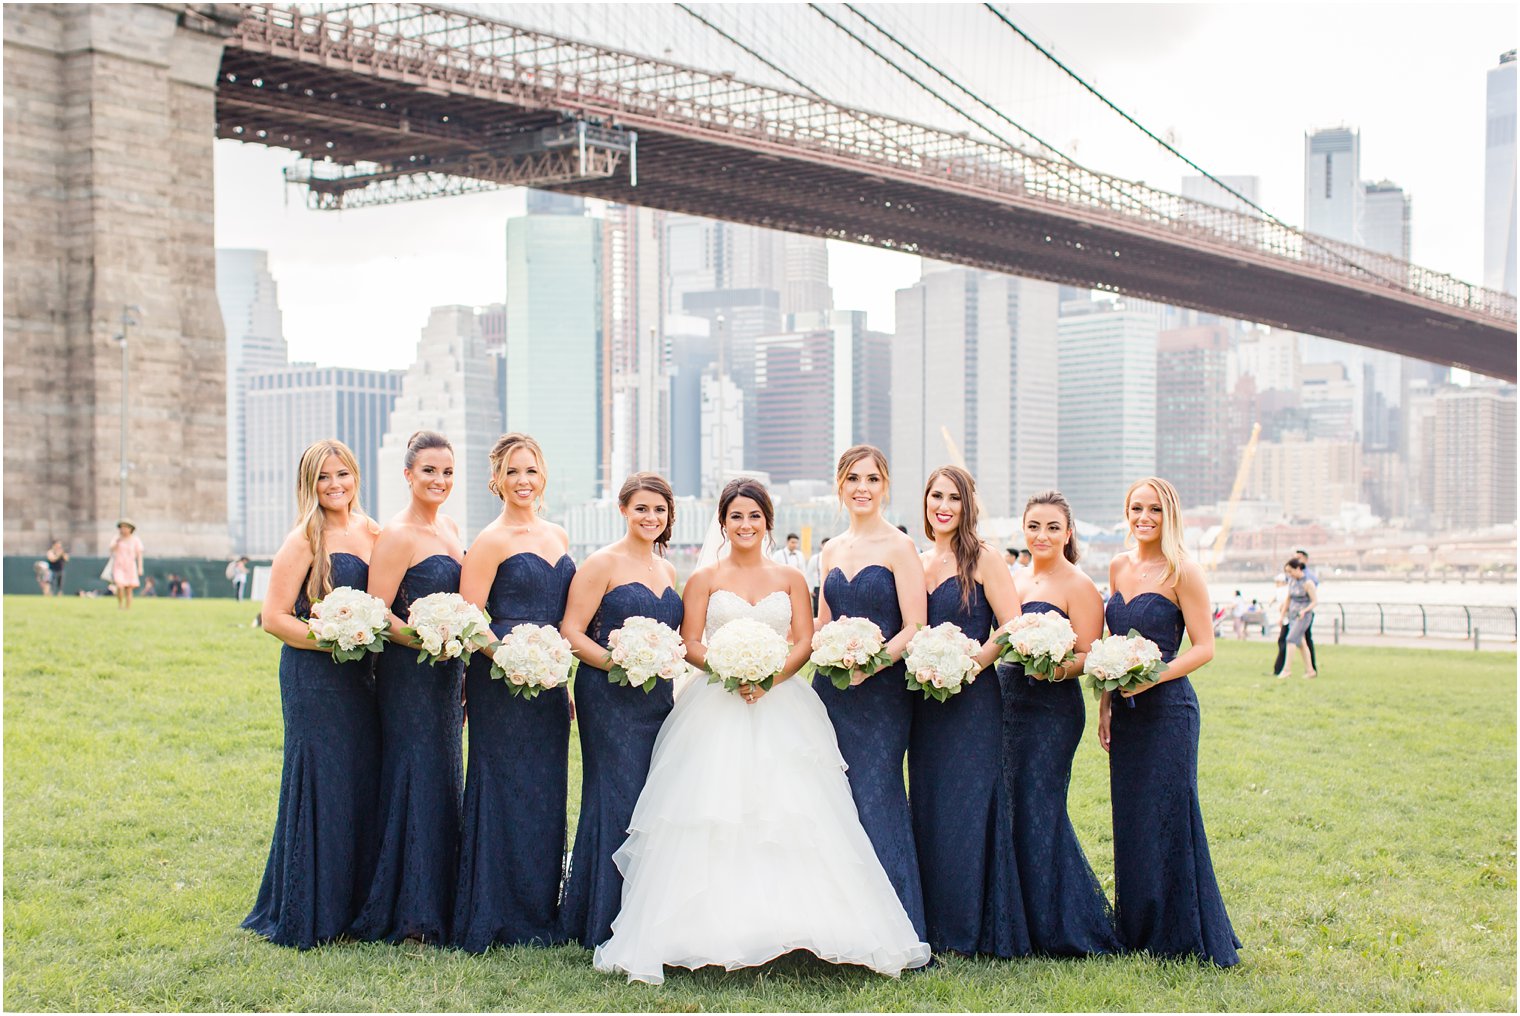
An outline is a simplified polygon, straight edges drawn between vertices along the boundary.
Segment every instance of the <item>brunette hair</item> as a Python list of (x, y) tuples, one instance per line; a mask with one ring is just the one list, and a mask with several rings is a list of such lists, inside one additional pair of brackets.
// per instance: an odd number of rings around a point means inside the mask
[(963, 610), (969, 609), (975, 582), (975, 572), (984, 545), (977, 533), (978, 513), (974, 479), (967, 470), (951, 465), (938, 467), (927, 477), (921, 508), (925, 535), (933, 541), (935, 534), (929, 520), (927, 498), (936, 480), (941, 477), (947, 478), (956, 489), (962, 504), (959, 520), (951, 536), (961, 593), (960, 602)]
[(836, 496), (841, 493), (850, 467), (857, 461), (866, 457), (872, 458), (874, 464), (881, 474), (885, 485), (890, 491), (890, 476), (886, 456), (880, 449), (868, 444), (858, 444), (848, 449), (840, 456), (836, 468)]
[[(488, 489), (500, 499), (505, 501), (502, 474), (513, 452), (520, 448), (525, 448), (535, 455), (540, 476), (546, 489), (547, 485), (547, 467), (543, 451), (535, 439), (523, 433), (512, 432), (500, 436), (490, 450), (491, 478), (488, 482)], [(543, 492), (536, 500), (535, 511), (541, 506)]]
[[(1154, 476), (1140, 479), (1130, 485), (1124, 496), (1124, 512), (1127, 520), (1130, 500), (1136, 489), (1149, 485), (1155, 490), (1162, 508), (1161, 533), (1161, 549), (1166, 562), (1166, 568), (1162, 576), (1162, 583), (1175, 586), (1180, 577), (1181, 564), (1185, 556), (1183, 541), (1182, 516), (1179, 497), (1174, 487), (1166, 480)], [(1124, 545), (1129, 546), (1133, 533), (1127, 533)]]
[(728, 509), (736, 499), (742, 497), (751, 499), (759, 506), (765, 521), (767, 535), (772, 531), (774, 524), (774, 508), (768, 492), (762, 483), (750, 477), (739, 477), (727, 482), (720, 495), (717, 512), (717, 518), (721, 529)]
[(367, 518), (359, 503), (360, 472), (355, 456), (346, 444), (336, 439), (325, 439), (313, 443), (302, 453), (297, 470), (297, 497), (298, 519), (296, 528), (304, 533), (313, 554), (313, 562), (305, 587), (307, 600), (314, 603), (331, 591), (331, 563), (326, 551), (323, 532), (324, 512), (317, 489), (318, 480), (328, 456), (337, 456), (341, 464), (352, 473), (354, 480), (354, 495), (349, 506), (350, 515)]
[(644, 471), (632, 474), (627, 478), (619, 491), (617, 499), (620, 508), (626, 508), (635, 494), (641, 491), (647, 491), (657, 494), (666, 500), (668, 509), (666, 526), (655, 540), (655, 547), (663, 555), (669, 543), (675, 520), (674, 492), (668, 482), (657, 473)]
[(413, 433), (408, 439), (403, 461), (405, 469), (411, 469), (419, 453), (425, 450), (439, 448), (446, 449), (453, 453), (452, 445), (443, 435), (434, 431), (420, 430)]
[(1072, 564), (1076, 564), (1080, 558), (1080, 547), (1078, 546), (1073, 517), (1068, 501), (1060, 491), (1052, 489), (1037, 493), (1029, 498), (1024, 508), (1023, 515), (1027, 515), (1030, 509), (1038, 505), (1051, 505), (1057, 508), (1063, 513), (1068, 529), (1069, 537), (1063, 549), (1063, 557)]

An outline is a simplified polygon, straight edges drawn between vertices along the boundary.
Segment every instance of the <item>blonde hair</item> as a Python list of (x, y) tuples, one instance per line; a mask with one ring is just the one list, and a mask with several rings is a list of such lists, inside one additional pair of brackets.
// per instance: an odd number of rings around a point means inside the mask
[(535, 500), (534, 512), (541, 510), (545, 491), (547, 487), (547, 466), (543, 452), (538, 442), (530, 436), (519, 432), (510, 432), (499, 437), (489, 452), (492, 474), (488, 484), (490, 491), (504, 501), (504, 471), (513, 452), (520, 448), (526, 448), (535, 456), (543, 486)]
[(359, 502), (360, 471), (354, 455), (347, 445), (336, 439), (325, 439), (313, 443), (303, 452), (298, 466), (297, 487), (298, 528), (305, 535), (313, 554), (313, 561), (305, 590), (308, 602), (319, 600), (331, 590), (331, 563), (325, 548), (323, 532), (324, 512), (317, 489), (318, 480), (328, 456), (337, 456), (341, 464), (352, 472), (354, 480), (354, 494), (349, 506), (350, 515), (368, 519)]
[[(1174, 487), (1167, 481), (1158, 477), (1146, 477), (1132, 483), (1127, 490), (1124, 499), (1124, 513), (1127, 520), (1131, 497), (1137, 489), (1149, 485), (1155, 490), (1162, 507), (1162, 517), (1160, 527), (1162, 552), (1166, 562), (1166, 568), (1162, 576), (1162, 583), (1175, 586), (1180, 578), (1181, 565), (1186, 556), (1183, 544), (1182, 516), (1179, 497)], [(1133, 546), (1133, 532), (1126, 532), (1125, 547)]]
[(842, 499), (843, 489), (850, 466), (862, 458), (870, 457), (881, 474), (889, 497), (890, 489), (890, 476), (886, 455), (876, 447), (868, 444), (858, 444), (848, 449), (840, 456), (836, 468), (836, 495)]

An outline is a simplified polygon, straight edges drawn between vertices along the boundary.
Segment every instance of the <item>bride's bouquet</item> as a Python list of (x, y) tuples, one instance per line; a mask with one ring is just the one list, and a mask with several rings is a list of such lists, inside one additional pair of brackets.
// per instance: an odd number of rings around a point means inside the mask
[(488, 616), (457, 593), (439, 592), (421, 597), (412, 604), (403, 633), (420, 644), (417, 661), (433, 664), (467, 656), (493, 639)]
[(682, 641), (677, 631), (652, 618), (635, 616), (627, 619), (622, 627), (609, 634), (608, 641), (608, 677), (612, 684), (641, 686), (646, 693), (650, 692), (659, 680), (672, 680), (688, 671)]
[(908, 643), (904, 659), (907, 676), (907, 686), (910, 691), (923, 691), (925, 698), (933, 698), (941, 702), (960, 692), (965, 685), (974, 683), (980, 668), (975, 657), (981, 648), (981, 644), (967, 636), (953, 622), (945, 622), (931, 628), (921, 628)]
[(1164, 670), (1166, 665), (1156, 644), (1132, 629), (1127, 636), (1115, 635), (1094, 641), (1086, 657), (1084, 670), (1095, 698), (1109, 691), (1128, 691), (1153, 681)]
[(849, 687), (852, 671), (858, 669), (869, 675), (890, 664), (890, 656), (885, 647), (886, 640), (878, 626), (869, 620), (862, 618), (841, 617), (826, 624), (814, 634), (809, 665), (814, 671), (829, 678), (835, 687), (842, 690)]
[(1021, 665), (1027, 675), (1039, 674), (1049, 681), (1056, 681), (1054, 674), (1057, 668), (1075, 658), (1076, 635), (1068, 619), (1058, 612), (1024, 613), (1008, 623), (997, 637), (996, 642), (1004, 648), (1000, 653), (1000, 660)]
[(565, 684), (575, 671), (577, 663), (570, 645), (554, 627), (526, 624), (516, 625), (491, 651), (490, 677), (506, 681), (511, 694), (530, 699), (536, 697), (541, 690), (557, 688)]
[(725, 623), (708, 642), (705, 668), (709, 675), (708, 683), (722, 683), (727, 691), (737, 691), (742, 685), (756, 685), (768, 691), (785, 665), (790, 647), (782, 635), (769, 625), (751, 618), (738, 618)]
[(319, 648), (331, 652), (335, 661), (342, 662), (361, 659), (366, 653), (383, 651), (386, 632), (389, 626), (389, 612), (382, 600), (365, 592), (344, 585), (331, 590), (326, 597), (311, 604), (308, 638), (315, 640)]

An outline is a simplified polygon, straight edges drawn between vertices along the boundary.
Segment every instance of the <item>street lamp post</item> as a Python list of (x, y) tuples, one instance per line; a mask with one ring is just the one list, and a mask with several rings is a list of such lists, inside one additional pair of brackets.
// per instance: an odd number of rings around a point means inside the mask
[(139, 325), (142, 311), (138, 305), (125, 305), (120, 318), (121, 330), (114, 337), (120, 346), (121, 354), (120, 439), (119, 486), (119, 519), (127, 517), (128, 451), (129, 373), (128, 344), (129, 327)]
[(716, 316), (716, 322), (718, 333), (718, 363), (717, 394), (718, 416), (716, 430), (716, 460), (714, 494), (721, 492), (726, 461), (726, 339), (724, 332), (725, 317), (721, 313)]

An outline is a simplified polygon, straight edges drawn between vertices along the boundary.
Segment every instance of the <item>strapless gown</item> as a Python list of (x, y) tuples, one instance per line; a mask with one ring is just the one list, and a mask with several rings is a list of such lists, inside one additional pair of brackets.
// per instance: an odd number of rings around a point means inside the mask
[[(621, 911), (612, 923), (613, 937), (595, 950), (596, 969), (627, 973), (629, 980), (661, 984), (665, 966), (742, 968), (759, 965), (793, 950), (807, 950), (828, 961), (863, 965), (891, 976), (929, 961), (929, 946), (918, 939), (859, 822), (832, 725), (813, 688), (794, 678), (777, 684), (754, 705), (700, 677), (680, 696), (657, 737), (649, 774), (632, 816), (629, 836), (613, 857), (624, 878)], [(780, 590), (752, 605), (729, 590), (716, 590), (708, 600), (708, 635), (735, 618), (755, 618), (785, 635), (791, 628), (791, 598)]]
[[(1110, 763), (1115, 869), (1115, 914), (1120, 939), (1127, 948), (1162, 956), (1198, 956), (1223, 967), (1237, 964), (1240, 944), (1232, 929), (1213, 870), (1200, 808), (1197, 784), (1197, 753), (1200, 725), (1198, 700), (1187, 676), (1157, 686), (1128, 701), (1116, 695), (1112, 701)], [(1141, 593), (1129, 604), (1116, 590), (1104, 610), (1110, 632), (1126, 634), (1132, 629), (1156, 643), (1168, 661), (1174, 658), (1185, 631), (1180, 607), (1158, 593)]]
[[(496, 944), (550, 944), (553, 940), (565, 846), (569, 724), (568, 689), (544, 690), (531, 699), (512, 695), (506, 682), (490, 678), (491, 661), (485, 653), (475, 653), (467, 669), (466, 690), (469, 742), (458, 882), (452, 926), (453, 944), (476, 953)], [(532, 552), (515, 554), (500, 563), (486, 603), (494, 634), (500, 639), (521, 623), (559, 628), (575, 566), (569, 554), (552, 563)]]
[[(367, 899), (352, 929), (354, 937), (397, 942), (413, 937), (435, 944), (447, 940), (457, 878), (463, 774), (462, 747), (462, 662), (418, 663), (415, 651), (396, 645), (381, 654), (376, 666), (376, 692), (379, 700), (382, 738), (379, 859)], [(435, 592), (458, 592), (461, 565), (448, 555), (437, 554), (417, 562), (404, 574), (392, 611), (405, 621), (412, 602)]]
[[(837, 736), (840, 751), (848, 766), (848, 778), (860, 820), (920, 939), (927, 941), (919, 867), (903, 773), (913, 715), (913, 695), (906, 689), (904, 665), (900, 662), (874, 674), (858, 686), (839, 690), (826, 677), (814, 676), (813, 688), (826, 707)], [(863, 617), (875, 622), (888, 640), (903, 628), (893, 572), (881, 565), (868, 565), (850, 579), (835, 567), (825, 579), (824, 592), (833, 617)]]
[[(255, 905), (242, 925), (280, 945), (308, 948), (340, 936), (349, 926), (364, 899), (375, 865), (380, 729), (372, 673), (373, 655), (340, 664), (326, 653), (281, 646), (279, 678), (284, 730), (284, 756), (276, 823), (266, 868)], [(365, 589), (368, 565), (358, 556), (340, 552), (330, 555), (332, 585)], [(310, 614), (304, 591), (294, 609), (299, 618)]]
[[(612, 922), (621, 907), (622, 879), (612, 856), (626, 838), (633, 811), (643, 788), (657, 735), (673, 704), (671, 683), (660, 680), (647, 695), (640, 686), (611, 684), (605, 670), (582, 663), (573, 682), (582, 756), (581, 806), (571, 861), (560, 905), (558, 938), (593, 948), (612, 936)], [(605, 648), (609, 635), (633, 616), (646, 616), (679, 630), (683, 617), (683, 603), (673, 586), (657, 594), (638, 581), (608, 589), (588, 630), (588, 637)]]
[[(1002, 763), (1002, 696), (994, 669), (988, 669), (944, 703), (913, 692), (913, 718), (908, 759), (910, 803), (921, 879), (928, 939), (934, 950), (1010, 958), (1017, 948), (1012, 920), (1014, 892), (1010, 814)], [(986, 642), (996, 622), (981, 583), (975, 585), (967, 608), (961, 606), (959, 577), (951, 576), (928, 596), (928, 626), (952, 622), (977, 643)]]
[[(1066, 809), (1072, 765), (1085, 727), (1085, 709), (1080, 681), (1074, 678), (1059, 683), (1030, 678), (1018, 664), (999, 664), (999, 674), (1004, 690), (1004, 764), (1012, 805), (1013, 864), (1019, 902), (1014, 924), (1020, 943), (1017, 953), (1074, 956), (1121, 951), (1107, 898), (1078, 841)], [(1025, 601), (1023, 613), (1065, 612), (1045, 601)]]

